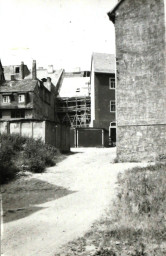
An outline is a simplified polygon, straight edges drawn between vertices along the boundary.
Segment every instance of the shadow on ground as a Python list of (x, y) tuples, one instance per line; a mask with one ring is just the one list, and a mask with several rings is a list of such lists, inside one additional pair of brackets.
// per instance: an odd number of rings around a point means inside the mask
[[(3, 209), (4, 215), (3, 220), (4, 222), (8, 222), (20, 219), (26, 217), (31, 214), (44, 208), (39, 204), (42, 204), (50, 201), (55, 200), (68, 195), (77, 191), (72, 191), (60, 186), (53, 185), (47, 182), (33, 178), (26, 180), (22, 180), (21, 182), (17, 182), (11, 183), (7, 185), (3, 188), (4, 192), (2, 195)], [(39, 205), (41, 206), (36, 206)]]

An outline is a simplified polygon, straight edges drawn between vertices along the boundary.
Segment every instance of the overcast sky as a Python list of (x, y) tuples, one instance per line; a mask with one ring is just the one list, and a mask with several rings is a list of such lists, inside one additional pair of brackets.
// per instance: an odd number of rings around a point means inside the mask
[(3, 65), (18, 64), (22, 61), (26, 64), (31, 67), (32, 59), (36, 59), (38, 68), (40, 66), (48, 67), (46, 65), (53, 64), (56, 69), (61, 68), (68, 70), (78, 67), (82, 69), (90, 69), (90, 58), (92, 52), (100, 52), (113, 53), (115, 52), (114, 33), (114, 25), (108, 20), (107, 12), (113, 8), (117, 2), (117, 0), (0, 0), (0, 22), (1, 26), (0, 57)]

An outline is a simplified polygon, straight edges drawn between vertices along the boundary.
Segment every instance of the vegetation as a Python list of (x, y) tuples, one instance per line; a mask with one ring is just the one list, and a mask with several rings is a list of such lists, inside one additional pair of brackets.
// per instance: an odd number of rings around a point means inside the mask
[(47, 145), (43, 143), (40, 139), (35, 140), (30, 138), (22, 137), (16, 134), (12, 135), (2, 134), (4, 135), (0, 135), (0, 185), (8, 182), (17, 176), (19, 172), (25, 168), (30, 171), (39, 173), (45, 171), (46, 167), (55, 165), (55, 157), (57, 153), (57, 149), (52, 146)]
[[(136, 168), (127, 171), (123, 174), (119, 175), (118, 180), (118, 190), (117, 197), (110, 209), (106, 214), (106, 216), (99, 222), (95, 223), (90, 232), (89, 232), (82, 238), (69, 244), (65, 250), (69, 253), (63, 255), (78, 255), (87, 256), (91, 255), (95, 256), (99, 255), (106, 256), (154, 256), (162, 256), (166, 255), (166, 184), (166, 165), (165, 162), (143, 168)], [(89, 248), (89, 244), (92, 249), (90, 252)]]

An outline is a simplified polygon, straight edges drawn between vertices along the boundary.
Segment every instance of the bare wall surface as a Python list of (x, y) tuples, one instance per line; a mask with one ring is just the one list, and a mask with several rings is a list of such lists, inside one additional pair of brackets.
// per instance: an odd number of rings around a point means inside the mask
[(117, 68), (117, 118), (118, 122), (117, 135), (117, 147), (119, 159), (128, 161), (133, 153), (134, 160), (140, 160), (145, 158), (150, 159), (157, 156), (161, 152), (166, 154), (165, 146), (166, 142), (166, 95), (165, 48), (165, 23), (164, 4), (165, 0), (126, 0), (121, 4), (116, 12), (115, 24), (116, 36)]
[(92, 127), (99, 128), (105, 128), (108, 132), (109, 128), (110, 122), (115, 121), (115, 114), (114, 112), (110, 112), (110, 102), (111, 100), (115, 100), (115, 90), (113, 89), (109, 89), (109, 78), (114, 78), (114, 74), (109, 74), (95, 73), (95, 115), (94, 126)]

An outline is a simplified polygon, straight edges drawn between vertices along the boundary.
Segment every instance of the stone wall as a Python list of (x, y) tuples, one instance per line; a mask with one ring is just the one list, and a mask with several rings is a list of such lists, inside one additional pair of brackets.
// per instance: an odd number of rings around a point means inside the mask
[(119, 126), (117, 130), (118, 137), (118, 141), (120, 141), (120, 143), (118, 143), (117, 152), (117, 156), (120, 161), (137, 161), (153, 161), (157, 159), (160, 155), (166, 155), (166, 148), (165, 150), (166, 142), (166, 125), (144, 125), (146, 126), (140, 125), (142, 126)]
[(117, 145), (118, 159), (124, 161), (138, 161), (146, 159), (154, 160), (160, 153), (166, 154), (166, 97), (165, 40), (165, 33), (164, 0), (124, 0), (115, 12), (116, 49), (117, 59), (117, 96), (116, 100), (117, 104)]

